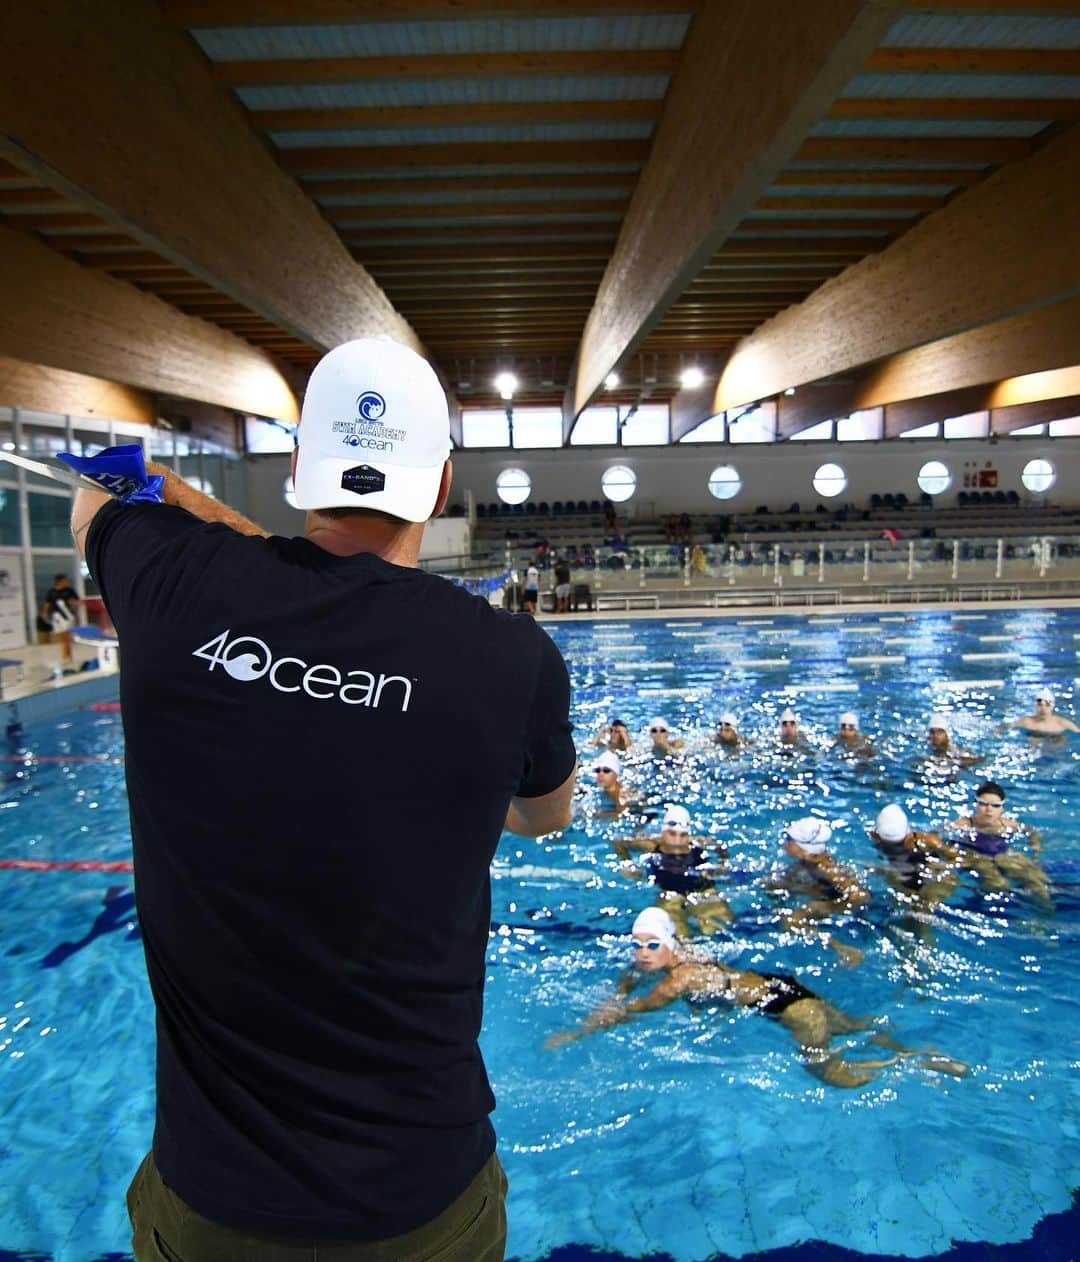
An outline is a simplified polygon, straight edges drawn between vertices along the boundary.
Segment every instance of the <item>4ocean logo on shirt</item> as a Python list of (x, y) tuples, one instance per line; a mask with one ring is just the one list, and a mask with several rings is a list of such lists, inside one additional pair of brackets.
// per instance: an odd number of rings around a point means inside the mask
[(275, 657), (269, 645), (258, 637), (241, 635), (231, 638), (231, 629), (226, 629), (192, 652), (193, 656), (208, 661), (210, 673), (220, 666), (229, 677), (239, 682), (249, 683), (265, 680), (280, 693), (302, 693), (315, 700), (338, 700), (344, 704), (378, 708), (385, 700), (392, 705), (400, 701), (400, 712), (407, 712), (411, 700), (413, 680), (400, 675), (388, 675), (360, 669), (344, 671), (329, 663), (310, 664), (295, 656)]
[(377, 391), (369, 390), (362, 393), (357, 400), (357, 416), (347, 421), (337, 421), (332, 423), (332, 432), (340, 434), (342, 443), (351, 447), (377, 451), (393, 451), (397, 442), (406, 440), (406, 430), (387, 427), (383, 422), (387, 409), (385, 399)]

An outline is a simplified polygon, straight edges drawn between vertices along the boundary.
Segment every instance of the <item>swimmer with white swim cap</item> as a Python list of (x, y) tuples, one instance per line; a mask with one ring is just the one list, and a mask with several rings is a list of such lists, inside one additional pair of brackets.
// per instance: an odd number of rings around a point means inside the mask
[(732, 711), (726, 711), (720, 715), (717, 731), (712, 738), (714, 744), (723, 746), (732, 752), (747, 743), (738, 730), (737, 717)]
[(788, 707), (781, 712), (779, 718), (778, 743), (780, 750), (786, 753), (801, 752), (810, 752), (810, 745), (807, 739), (800, 729), (798, 716), (792, 708)]
[(1054, 712), (1055, 700), (1053, 693), (1044, 686), (1034, 696), (1034, 712), (1010, 721), (1005, 727), (1021, 729), (1033, 735), (1046, 736), (1061, 735), (1080, 732), (1080, 727), (1073, 721)]
[(970, 766), (982, 761), (982, 756), (977, 755), (954, 744), (952, 740), (952, 728), (949, 716), (941, 712), (935, 712), (930, 717), (927, 724), (927, 737), (930, 751), (929, 760), (952, 762), (961, 766)]
[(874, 748), (866, 736), (861, 732), (857, 715), (848, 709), (839, 716), (837, 733), (833, 747), (834, 751), (854, 757), (866, 758), (874, 756)]
[[(626, 1022), (637, 1015), (661, 1009), (681, 998), (695, 1004), (726, 1004), (733, 1008), (755, 1011), (778, 1022), (796, 1039), (804, 1067), (827, 1085), (855, 1089), (873, 1080), (881, 1069), (908, 1057), (918, 1057), (925, 1068), (959, 1077), (969, 1072), (965, 1064), (929, 1050), (917, 1051), (901, 1045), (885, 1032), (874, 1035), (870, 1041), (888, 1049), (894, 1054), (884, 1059), (847, 1061), (829, 1049), (834, 1037), (873, 1029), (873, 1021), (854, 1018), (838, 1010), (791, 975), (734, 969), (720, 962), (694, 958), (678, 940), (674, 923), (663, 910), (651, 907), (638, 915), (632, 926), (634, 966), (617, 981), (616, 994), (596, 1008), (579, 1027), (550, 1036), (543, 1045), (551, 1050), (590, 1034)], [(660, 974), (660, 980), (641, 998), (628, 997), (647, 978)]]
[(652, 745), (652, 757), (657, 758), (664, 758), (683, 748), (684, 744), (683, 740), (671, 736), (668, 722), (662, 717), (655, 717), (649, 722), (648, 732)]
[[(873, 827), (868, 830), (871, 843), (887, 862), (886, 877), (888, 885), (900, 899), (917, 911), (925, 911), (942, 903), (956, 887), (959, 880), (956, 869), (960, 858), (959, 850), (943, 841), (938, 833), (913, 829), (906, 813), (899, 804), (888, 804), (878, 813)], [(924, 942), (932, 943), (932, 936), (925, 922), (916, 918), (904, 924)]]
[[(640, 862), (623, 864), (623, 876), (648, 878), (658, 889), (657, 907), (662, 907), (676, 919), (680, 937), (690, 936), (689, 920), (692, 916), (700, 933), (710, 935), (732, 923), (734, 916), (726, 901), (715, 892), (715, 878), (724, 874), (727, 858), (726, 850), (702, 836), (691, 838), (691, 820), (688, 810), (674, 803), (664, 809), (659, 837), (642, 836), (615, 840), (614, 848), (621, 858), (628, 859), (630, 849), (645, 853)], [(717, 857), (710, 862), (707, 846), (711, 846)]]
[(621, 765), (618, 755), (609, 751), (605, 751), (596, 756), (589, 769), (596, 791), (596, 815), (613, 817), (619, 815), (630, 805), (631, 795), (621, 783)]
[[(786, 829), (781, 844), (782, 852), (794, 862), (772, 873), (766, 884), (773, 893), (783, 893), (799, 901), (782, 915), (783, 923), (790, 931), (806, 934), (817, 934), (816, 922), (835, 916), (854, 913), (868, 904), (871, 896), (854, 871), (838, 863), (827, 850), (833, 832), (825, 820), (811, 816), (793, 821)], [(862, 962), (863, 951), (826, 933), (826, 943), (848, 967)]]

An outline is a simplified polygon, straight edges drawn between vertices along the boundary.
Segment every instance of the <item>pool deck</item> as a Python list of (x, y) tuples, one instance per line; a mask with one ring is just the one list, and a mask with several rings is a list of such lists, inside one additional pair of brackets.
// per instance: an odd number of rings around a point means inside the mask
[(95, 669), (54, 677), (55, 670), (61, 666), (59, 645), (29, 645), (21, 648), (3, 650), (0, 657), (21, 662), (21, 674), (15, 667), (5, 667), (0, 674), (3, 685), (0, 689), (0, 717), (6, 729), (15, 723), (36, 722), (100, 701), (115, 700), (118, 694), (119, 671)]

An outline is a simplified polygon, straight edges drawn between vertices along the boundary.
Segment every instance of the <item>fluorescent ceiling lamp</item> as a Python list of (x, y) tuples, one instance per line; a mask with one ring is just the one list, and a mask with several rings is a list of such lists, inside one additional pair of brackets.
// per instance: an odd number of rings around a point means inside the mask
[(611, 390), (617, 387), (620, 383), (620, 377), (615, 371), (611, 372), (605, 377), (604, 384), (605, 389)]
[(511, 399), (519, 384), (518, 380), (514, 374), (510, 372), (504, 372), (497, 375), (494, 381), (494, 386), (499, 392), (502, 399)]
[(689, 389), (696, 389), (703, 385), (705, 380), (705, 375), (701, 368), (696, 366), (690, 366), (682, 371), (680, 380), (683, 387)]

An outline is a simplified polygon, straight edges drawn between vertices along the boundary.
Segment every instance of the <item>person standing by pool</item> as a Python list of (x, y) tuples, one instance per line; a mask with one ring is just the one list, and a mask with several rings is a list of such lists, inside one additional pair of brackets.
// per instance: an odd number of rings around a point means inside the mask
[(734, 916), (727, 902), (715, 892), (715, 877), (721, 874), (726, 866), (727, 852), (720, 847), (715, 862), (710, 862), (706, 847), (712, 843), (705, 837), (691, 838), (691, 819), (688, 811), (680, 805), (669, 805), (664, 812), (659, 836), (618, 839), (612, 844), (616, 852), (625, 861), (631, 850), (646, 852), (640, 862), (624, 867), (624, 875), (649, 878), (659, 891), (658, 902), (676, 921), (681, 938), (690, 936), (690, 917), (694, 919), (700, 933), (708, 936), (733, 923)]
[[(838, 863), (828, 852), (827, 847), (833, 832), (825, 820), (815, 817), (806, 817), (795, 821), (786, 828), (781, 850), (792, 862), (773, 874), (767, 883), (772, 892), (785, 894), (799, 901), (782, 915), (785, 928), (800, 934), (816, 934), (818, 922), (838, 916), (848, 916), (870, 903), (870, 893), (852, 870)], [(847, 967), (858, 965), (865, 956), (861, 950), (825, 931), (825, 941)]]
[(60, 573), (54, 576), (53, 584), (46, 593), (39, 615), (49, 627), (51, 641), (61, 647), (61, 669), (70, 670), (74, 667), (72, 641), (72, 634), (77, 622), (75, 609), (79, 599), (66, 574)]
[[(916, 1057), (925, 1068), (963, 1078), (969, 1070), (964, 1063), (936, 1053), (907, 1048), (882, 1031), (870, 1040), (894, 1052), (891, 1057), (871, 1060), (845, 1060), (829, 1046), (835, 1037), (873, 1029), (873, 1021), (856, 1019), (840, 1011), (790, 975), (736, 969), (691, 953), (678, 941), (673, 921), (662, 909), (650, 908), (639, 914), (632, 927), (634, 967), (620, 979), (614, 996), (600, 1005), (579, 1027), (550, 1036), (544, 1046), (551, 1050), (593, 1033), (625, 1022), (640, 1014), (658, 1010), (681, 998), (693, 1004), (726, 1004), (735, 1008), (758, 1012), (782, 1025), (796, 1041), (806, 1070), (829, 1085), (846, 1088), (861, 1087), (876, 1078), (880, 1070), (908, 1057)], [(641, 998), (627, 998), (638, 984), (655, 975), (661, 979)]]
[[(445, 505), (451, 478), (447, 401), (431, 367), (410, 349), (380, 337), (338, 346), (318, 363), (308, 383), (294, 464), (296, 502), (307, 511), (304, 539), (274, 538), (165, 471), (165, 504), (122, 504), (85, 490), (75, 496), (71, 526), (118, 630), (138, 908), (157, 1019), (157, 1118), (153, 1146), (128, 1191), (136, 1258), (312, 1257), (322, 1242), (340, 1259), (435, 1255), (453, 1262), (500, 1262), (505, 1248), (504, 1183), (489, 1117), (493, 1101), (478, 1043), (490, 915), (489, 865), (503, 827), (524, 835), (547, 834), (568, 822), (577, 762), (568, 723), (569, 682), (559, 651), (532, 619), (515, 617), (415, 566), (425, 523)], [(416, 807), (409, 753), (447, 729), (455, 733), (425, 768), (425, 791), (440, 807), (439, 829), (413, 831), (405, 864), (385, 847)]]
[(1080, 732), (1080, 727), (1074, 722), (1054, 712), (1055, 699), (1053, 693), (1047, 688), (1041, 688), (1034, 698), (1034, 713), (1016, 718), (1004, 726), (1020, 729), (1037, 736), (1054, 736)]
[[(948, 834), (962, 851), (962, 865), (977, 874), (981, 888), (988, 892), (1005, 892), (1012, 889), (1012, 882), (1018, 882), (1046, 911), (1053, 908), (1050, 881), (1045, 871), (1035, 860), (1041, 852), (1041, 840), (1037, 832), (1018, 820), (1004, 815), (1005, 790), (996, 782), (986, 781), (976, 790), (974, 813), (956, 818), (948, 827)], [(1011, 847), (1014, 841), (1025, 841), (1036, 858), (1022, 854)]]
[(538, 568), (531, 563), (527, 568), (523, 592), (522, 603), (523, 611), (532, 614), (536, 613), (539, 601), (539, 592), (540, 574)]

